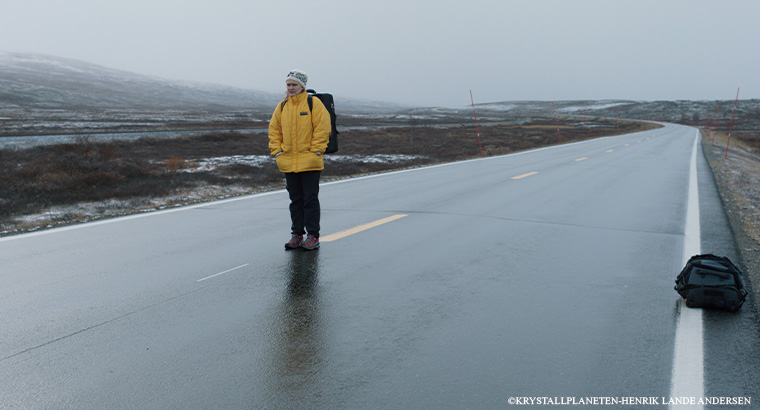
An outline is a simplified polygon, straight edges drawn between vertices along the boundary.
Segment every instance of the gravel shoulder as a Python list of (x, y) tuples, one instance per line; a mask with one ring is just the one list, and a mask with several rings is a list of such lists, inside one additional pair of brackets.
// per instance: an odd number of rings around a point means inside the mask
[[(751, 292), (757, 301), (760, 296), (760, 153), (758, 149), (735, 138), (730, 139), (730, 144), (726, 134), (703, 131), (702, 144), (703, 150), (714, 175), (723, 204), (731, 225), (739, 249), (741, 260), (737, 262), (741, 267)], [(726, 156), (727, 143), (729, 148)]]

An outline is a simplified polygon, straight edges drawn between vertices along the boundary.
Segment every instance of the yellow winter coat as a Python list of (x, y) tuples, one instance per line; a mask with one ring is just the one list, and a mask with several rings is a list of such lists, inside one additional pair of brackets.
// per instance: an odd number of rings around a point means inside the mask
[(326, 149), (331, 131), (331, 123), (330, 114), (318, 98), (312, 96), (312, 110), (309, 109), (306, 92), (302, 92), (296, 96), (289, 98), (285, 104), (278, 103), (272, 116), (269, 126), (269, 146), (271, 155), (276, 157), (276, 161), (280, 171), (286, 173), (294, 173), (324, 170), (324, 164), (322, 155)]

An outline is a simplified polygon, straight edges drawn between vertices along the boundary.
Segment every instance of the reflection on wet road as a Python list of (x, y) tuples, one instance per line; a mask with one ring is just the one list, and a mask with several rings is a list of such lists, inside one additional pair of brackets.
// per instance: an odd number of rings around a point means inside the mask
[[(320, 189), (324, 242), (318, 252), (284, 251), (282, 245), (289, 236), (288, 194), (280, 191), (1, 239), (0, 315), (0, 409), (9, 402), (11, 408), (383, 408), (508, 408), (510, 397), (667, 397), (670, 389), (679, 298), (672, 285), (683, 264), (685, 220), (690, 156), (696, 132), (689, 127), (671, 126), (638, 134), (605, 138), (516, 154), (324, 183)], [(735, 315), (704, 313), (705, 396), (760, 396), (758, 321), (751, 302)], [(698, 168), (703, 251), (734, 256), (736, 251), (710, 172), (701, 156)]]
[(287, 254), (289, 261), (285, 270), (285, 276), (288, 280), (287, 286), (277, 310), (277, 314), (272, 322), (275, 335), (271, 348), (272, 370), (271, 387), (281, 399), (280, 403), (308, 403), (312, 394), (319, 390), (320, 376), (319, 372), (324, 364), (325, 346), (320, 309), (319, 272), (319, 252), (305, 252), (298, 251)]

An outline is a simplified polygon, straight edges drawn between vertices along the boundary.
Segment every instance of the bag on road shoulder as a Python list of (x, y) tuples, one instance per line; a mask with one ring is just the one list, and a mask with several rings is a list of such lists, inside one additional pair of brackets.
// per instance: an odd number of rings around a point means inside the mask
[(687, 307), (715, 308), (736, 311), (741, 307), (747, 294), (740, 269), (725, 257), (720, 257), (710, 254), (692, 256), (676, 279), (676, 284), (674, 288), (685, 300)]

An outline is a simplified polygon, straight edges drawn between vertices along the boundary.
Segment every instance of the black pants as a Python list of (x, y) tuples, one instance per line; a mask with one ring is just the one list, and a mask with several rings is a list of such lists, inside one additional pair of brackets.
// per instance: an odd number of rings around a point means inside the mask
[(318, 197), (319, 189), (319, 178), (322, 171), (308, 171), (299, 173), (285, 173), (287, 190), (291, 201), (289, 209), (290, 210), (292, 225), (292, 234), (303, 235), (307, 232), (311, 235), (319, 237), (321, 211)]

